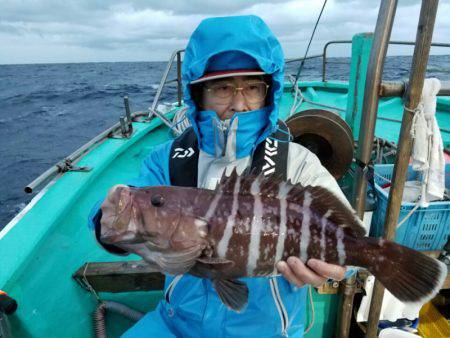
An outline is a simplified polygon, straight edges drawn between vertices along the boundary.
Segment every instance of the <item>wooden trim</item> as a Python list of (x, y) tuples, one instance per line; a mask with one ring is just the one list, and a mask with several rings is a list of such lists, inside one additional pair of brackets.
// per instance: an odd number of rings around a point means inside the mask
[(115, 293), (120, 292), (162, 290), (164, 286), (164, 275), (154, 268), (143, 261), (122, 261), (120, 262), (98, 262), (86, 263), (79, 268), (72, 276), (82, 287), (89, 289), (89, 285), (97, 292), (111, 292)]

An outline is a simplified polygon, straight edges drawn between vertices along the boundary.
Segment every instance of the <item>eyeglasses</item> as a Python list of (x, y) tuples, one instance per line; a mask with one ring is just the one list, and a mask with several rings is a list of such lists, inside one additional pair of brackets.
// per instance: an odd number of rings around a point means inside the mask
[(227, 103), (231, 101), (237, 93), (240, 90), (247, 102), (251, 104), (263, 102), (268, 92), (269, 85), (262, 81), (251, 81), (244, 84), (240, 87), (232, 83), (226, 83), (226, 82), (214, 84), (207, 86), (205, 86), (205, 90), (209, 92), (212, 99), (219, 103)]

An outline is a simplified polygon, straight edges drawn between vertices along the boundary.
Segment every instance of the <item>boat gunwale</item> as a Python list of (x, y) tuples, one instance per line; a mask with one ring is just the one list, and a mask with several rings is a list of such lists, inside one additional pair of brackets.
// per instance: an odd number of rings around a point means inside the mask
[[(0, 233), (0, 255), (2, 259), (2, 268), (0, 272), (0, 286), (6, 289), (26, 267), (28, 259), (32, 253), (39, 249), (41, 244), (55, 224), (59, 224), (59, 220), (64, 213), (83, 192), (90, 183), (94, 180), (120, 155), (152, 131), (162, 126), (163, 122), (156, 117), (149, 122), (133, 122), (134, 127), (138, 130), (128, 139), (108, 138), (84, 154), (79, 160), (79, 165), (90, 165), (94, 168), (88, 172), (67, 172), (57, 177), (48, 189), (43, 189), (44, 191), (30, 208), (26, 209), (33, 201), (27, 204), (25, 213), (19, 214), (10, 221)], [(33, 213), (39, 213), (46, 205), (46, 198), (52, 198), (50, 194), (57, 195), (64, 191), (65, 198), (64, 205), (56, 209), (52, 216), (45, 218), (37, 228), (31, 223), (29, 217), (33, 217)], [(17, 227), (21, 225), (31, 227), (33, 231), (28, 231), (26, 240), (21, 242), (20, 250), (14, 250), (14, 253), (9, 253), (7, 249), (12, 249), (17, 241), (16, 235), (21, 236), (26, 229)], [(71, 184), (71, 180), (78, 180), (75, 190)], [(102, 153), (102, 156), (96, 157), (96, 153)], [(5, 243), (9, 244), (5, 250)], [(16, 217), (21, 218), (15, 222)], [(142, 125), (139, 129), (138, 125)]]

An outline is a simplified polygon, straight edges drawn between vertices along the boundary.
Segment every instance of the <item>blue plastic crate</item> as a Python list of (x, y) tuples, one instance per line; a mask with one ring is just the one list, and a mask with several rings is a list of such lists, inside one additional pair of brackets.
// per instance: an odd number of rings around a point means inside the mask
[[(414, 212), (396, 231), (396, 242), (417, 250), (425, 251), (430, 250), (441, 250), (445, 244), (450, 233), (450, 201), (439, 201), (435, 202), (431, 202), (429, 208), (418, 208)], [(374, 212), (372, 220), (370, 235), (377, 237), (383, 236), (384, 231), (384, 224), (386, 213), (388, 198), (388, 193), (380, 187), (389, 182), (377, 176), (380, 176), (391, 181), (393, 172), (393, 165), (390, 164), (386, 165), (375, 165), (375, 185), (378, 202), (377, 208)], [(399, 218), (397, 225), (417, 204), (404, 202), (401, 206)], [(446, 171), (445, 180), (446, 188), (450, 188), (450, 162), (446, 166)], [(418, 173), (413, 171), (409, 165), (407, 180), (413, 180), (418, 179)]]

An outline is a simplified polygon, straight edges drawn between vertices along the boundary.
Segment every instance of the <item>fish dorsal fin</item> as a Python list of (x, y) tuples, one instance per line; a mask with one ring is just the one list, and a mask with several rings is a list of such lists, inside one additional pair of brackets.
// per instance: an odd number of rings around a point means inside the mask
[(291, 180), (283, 181), (281, 177), (271, 176), (267, 177), (262, 174), (256, 175), (252, 172), (245, 172), (240, 177), (237, 173), (235, 168), (229, 176), (224, 173), (217, 188), (221, 192), (227, 194), (233, 194), (236, 185), (236, 181), (239, 180), (239, 195), (257, 194), (263, 196), (276, 198), (280, 194), (286, 197), (288, 201), (296, 204), (303, 205), (305, 201), (305, 197), (308, 196), (310, 207), (315, 213), (321, 217), (326, 216), (330, 221), (343, 228), (345, 234), (354, 237), (361, 237), (365, 236), (365, 231), (360, 220), (355, 214), (352, 208), (346, 205), (328, 189), (318, 186), (308, 186), (304, 187), (300, 184), (292, 184)]
[(365, 237), (365, 232), (361, 220), (357, 217), (352, 208), (346, 205), (334, 194), (329, 190), (323, 187), (317, 186), (309, 186), (303, 187), (299, 185), (295, 185), (290, 191), (287, 198), (291, 202), (302, 205), (308, 205), (315, 214), (322, 217), (326, 216), (330, 221), (343, 228), (345, 234), (354, 237)]
[(292, 184), (288, 181), (283, 181), (282, 177), (273, 175), (269, 177), (266, 177), (264, 175), (260, 182), (260, 194), (263, 195), (270, 197), (277, 197), (280, 189), (280, 186), (284, 185), (287, 186), (291, 186)]
[(240, 177), (237, 173), (236, 166), (232, 171), (230, 175), (226, 175), (226, 169), (224, 170), (221, 178), (216, 188), (216, 190), (225, 194), (232, 194), (235, 188), (236, 181), (241, 178)]

